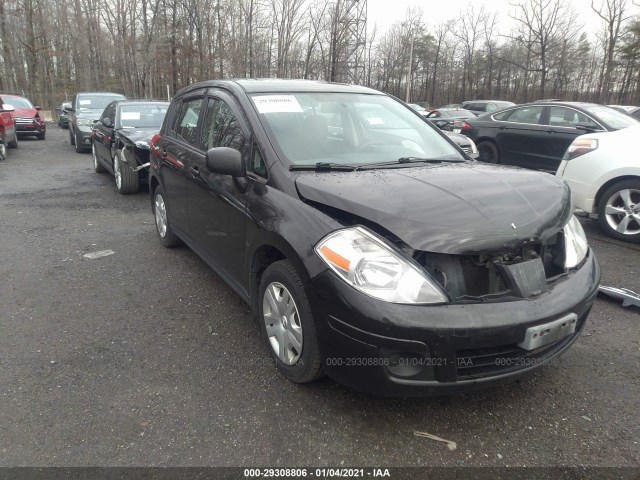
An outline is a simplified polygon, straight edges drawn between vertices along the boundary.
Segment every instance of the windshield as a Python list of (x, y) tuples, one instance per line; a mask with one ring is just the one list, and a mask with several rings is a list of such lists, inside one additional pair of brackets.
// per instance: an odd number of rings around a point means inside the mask
[(80, 111), (87, 110), (97, 110), (95, 109), (103, 110), (107, 105), (113, 101), (118, 100), (123, 100), (127, 99), (123, 96), (118, 94), (92, 94), (88, 95), (78, 95), (78, 107)]
[(470, 111), (463, 109), (458, 109), (456, 110), (440, 110), (442, 117), (469, 118), (476, 118), (475, 114), (474, 114)]
[(593, 105), (591, 106), (586, 106), (585, 110), (594, 115), (603, 122), (607, 124), (611, 128), (617, 130), (639, 124), (638, 120), (626, 114), (609, 107), (598, 105)]
[(150, 103), (146, 104), (136, 104), (120, 105), (120, 113), (116, 128), (160, 128), (168, 108), (169, 103)]
[(20, 97), (15, 97), (12, 96), (8, 97), (3, 97), (1, 103), (12, 106), (15, 108), (23, 108), (30, 109), (34, 107), (26, 98)]
[(311, 165), (319, 163), (327, 163), (343, 165), (369, 165), (397, 160), (404, 157), (417, 157), (435, 160), (447, 160), (460, 161), (465, 159), (460, 153), (418, 114), (389, 97), (382, 95), (313, 92), (290, 94), (256, 94), (251, 97), (272, 143), (290, 162), (296, 165)]

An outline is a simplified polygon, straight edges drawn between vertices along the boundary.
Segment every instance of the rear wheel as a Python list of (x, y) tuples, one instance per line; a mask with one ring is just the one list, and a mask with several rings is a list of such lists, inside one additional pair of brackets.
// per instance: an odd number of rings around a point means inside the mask
[(154, 192), (153, 210), (155, 218), (156, 230), (162, 245), (169, 248), (174, 247), (182, 243), (180, 239), (176, 236), (171, 228), (165, 201), (164, 192), (161, 186), (159, 184)]
[(488, 141), (482, 141), (477, 144), (477, 148), (479, 153), (479, 157), (478, 160), (488, 163), (500, 163), (498, 147), (492, 142)]
[(124, 194), (137, 193), (139, 190), (139, 181), (138, 172), (134, 171), (126, 161), (125, 163), (124, 150), (118, 150), (113, 163), (114, 174), (117, 190), (118, 188), (119, 193)]
[(261, 329), (271, 355), (275, 361), (278, 369), (283, 376), (296, 383), (306, 383), (317, 379), (321, 374), (321, 356), (316, 334), (312, 311), (300, 277), (292, 264), (287, 260), (281, 260), (270, 265), (262, 275), (260, 286), (259, 312), (261, 320)]
[(625, 180), (617, 183), (608, 188), (601, 196), (597, 206), (598, 220), (601, 227), (608, 236), (624, 241), (635, 243), (640, 243), (640, 180)]

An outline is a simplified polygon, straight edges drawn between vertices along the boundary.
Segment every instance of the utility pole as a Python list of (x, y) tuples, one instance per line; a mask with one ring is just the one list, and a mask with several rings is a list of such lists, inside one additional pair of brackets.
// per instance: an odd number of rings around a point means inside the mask
[(413, 31), (411, 27), (409, 31), (410, 39), (410, 52), (408, 68), (407, 82), (406, 91), (406, 95), (405, 102), (409, 104), (410, 98), (411, 83), (412, 71), (413, 52), (414, 44), (414, 40)]

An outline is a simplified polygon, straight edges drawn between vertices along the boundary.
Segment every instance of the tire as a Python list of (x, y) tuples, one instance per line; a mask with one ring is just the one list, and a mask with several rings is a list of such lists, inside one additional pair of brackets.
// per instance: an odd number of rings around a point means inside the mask
[(84, 152), (84, 148), (82, 147), (78, 138), (77, 135), (76, 135), (74, 139), (75, 140), (73, 144), (75, 147), (75, 152), (80, 154)]
[(479, 160), (486, 163), (500, 163), (500, 159), (499, 152), (497, 146), (493, 142), (489, 141), (482, 141), (477, 144), (479, 155), (478, 161)]
[(138, 172), (134, 171), (124, 159), (124, 150), (118, 150), (113, 161), (114, 179), (115, 177), (116, 187), (121, 194), (126, 194), (137, 193), (139, 190), (139, 179)]
[(106, 168), (102, 165), (98, 159), (97, 154), (95, 149), (95, 145), (92, 141), (92, 149), (93, 161), (94, 171), (97, 173), (105, 173), (107, 172)]
[(10, 148), (14, 148), (14, 149), (19, 147), (18, 137), (17, 133), (16, 133), (13, 141), (7, 143), (7, 147)]
[(69, 128), (69, 140), (71, 145), (74, 146), (75, 144), (75, 136), (71, 128)]
[[(165, 195), (162, 188), (159, 184), (154, 192), (152, 206), (155, 219), (156, 230), (161, 244), (167, 248), (171, 248), (179, 245), (183, 242), (177, 237), (171, 228), (165, 201)], [(163, 230), (160, 224), (161, 218), (165, 228)]]
[(289, 380), (298, 383), (306, 383), (318, 379), (322, 373), (322, 364), (312, 311), (300, 277), (292, 264), (287, 260), (282, 260), (272, 264), (266, 269), (261, 278), (258, 303), (259, 307), (259, 319), (263, 336), (267, 347), (280, 373)]
[(0, 139), (0, 161), (2, 161), (6, 159), (7, 152), (6, 149), (6, 147), (3, 142), (2, 144), (2, 139)]
[(620, 240), (633, 243), (640, 243), (640, 180), (631, 179), (621, 181), (614, 184), (608, 188), (601, 194), (597, 205), (598, 221), (602, 229), (608, 236)]

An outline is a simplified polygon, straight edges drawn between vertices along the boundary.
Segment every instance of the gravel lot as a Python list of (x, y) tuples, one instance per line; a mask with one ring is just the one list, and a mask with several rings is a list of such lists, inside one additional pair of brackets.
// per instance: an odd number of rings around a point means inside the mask
[[(156, 239), (147, 191), (125, 197), (117, 194), (110, 175), (94, 173), (90, 154), (77, 155), (69, 144), (67, 131), (50, 124), (46, 141), (24, 139), (0, 166), (0, 323), (0, 466), (69, 466), (248, 466), (546, 466), (569, 465), (640, 466), (640, 309), (624, 309), (612, 301), (598, 299), (582, 336), (556, 366), (548, 367), (529, 380), (473, 394), (437, 399), (381, 399), (358, 394), (325, 378), (311, 385), (297, 386), (277, 375), (246, 305), (188, 248), (164, 249)], [(640, 291), (640, 247), (604, 238), (593, 220), (584, 219), (585, 227), (602, 266), (602, 283)], [(417, 429), (457, 442), (457, 449), (451, 452), (445, 444), (413, 436)], [(116, 254), (89, 261), (82, 254), (111, 249)]]

